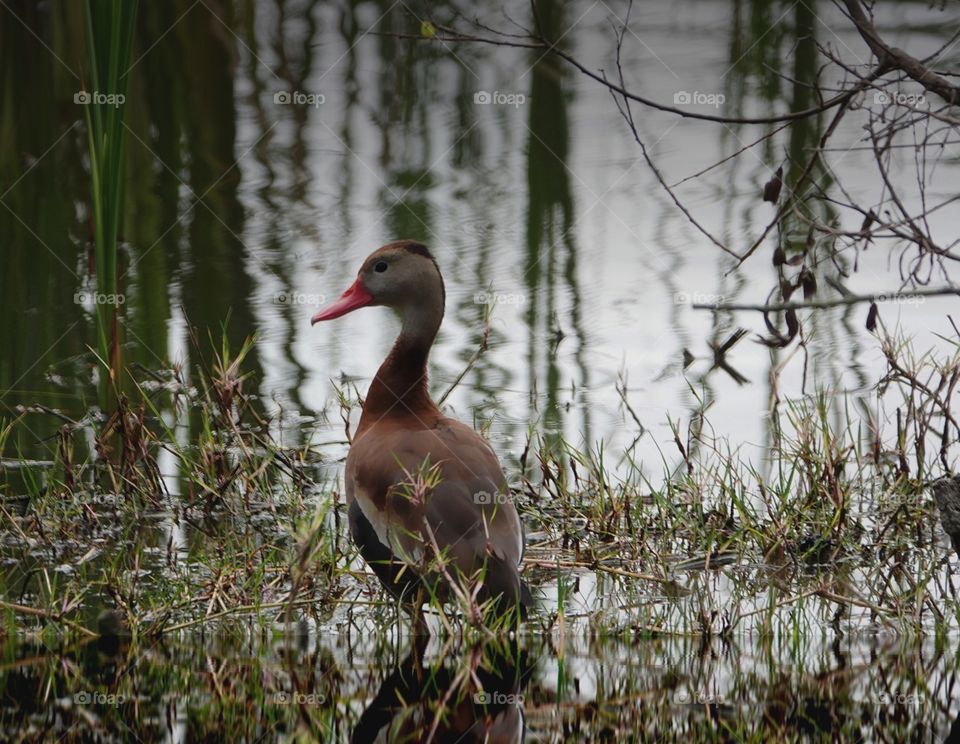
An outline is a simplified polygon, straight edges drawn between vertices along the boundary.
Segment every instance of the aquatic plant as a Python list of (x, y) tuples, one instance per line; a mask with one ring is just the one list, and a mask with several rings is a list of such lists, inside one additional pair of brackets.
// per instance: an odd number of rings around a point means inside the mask
[(90, 89), (78, 93), (85, 106), (90, 164), (95, 261), (98, 297), (104, 299), (95, 303), (96, 310), (99, 358), (105, 368), (101, 386), (101, 404), (108, 405), (119, 381), (121, 366), (118, 314), (122, 302), (109, 301), (118, 296), (117, 248), (124, 207), (124, 170), (126, 131), (124, 119), (137, 0), (86, 0), (87, 45)]

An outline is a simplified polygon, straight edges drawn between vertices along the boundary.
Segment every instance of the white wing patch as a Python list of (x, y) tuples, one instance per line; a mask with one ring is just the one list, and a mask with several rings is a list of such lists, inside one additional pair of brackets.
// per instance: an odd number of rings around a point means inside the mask
[(364, 516), (373, 528), (380, 542), (398, 558), (419, 564), (423, 562), (424, 552), (418, 541), (399, 530), (393, 528), (387, 514), (375, 508), (371, 499), (355, 481), (353, 487), (353, 495), (356, 502)]

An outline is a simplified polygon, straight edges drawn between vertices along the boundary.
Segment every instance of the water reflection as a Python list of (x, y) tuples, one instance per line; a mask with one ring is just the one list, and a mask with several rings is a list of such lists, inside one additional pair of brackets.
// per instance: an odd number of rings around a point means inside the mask
[[(547, 442), (558, 444), (566, 432), (563, 423), (561, 396), (562, 377), (558, 355), (560, 344), (575, 345), (580, 380), (570, 380), (570, 395), (576, 400), (580, 389), (589, 388), (585, 359), (587, 344), (583, 333), (574, 226), (576, 221), (569, 163), (570, 137), (567, 96), (563, 82), (569, 72), (559, 61), (535, 50), (531, 55), (527, 157), (526, 167), (528, 198), (526, 221), (526, 252), (523, 275), (526, 287), (529, 389), (538, 393), (533, 400), (543, 399), (542, 420)], [(565, 7), (556, 1), (537, 5), (538, 20), (548, 38), (559, 38), (569, 23)], [(591, 442), (589, 404), (583, 406), (583, 426), (570, 428), (587, 443)], [(563, 305), (568, 293), (569, 307)]]
[[(830, 311), (812, 320), (805, 376), (792, 364), (777, 390), (760, 388), (785, 358), (744, 343), (726, 360), (742, 377), (708, 374), (712, 344), (720, 344), (748, 319), (695, 314), (675, 297), (697, 293), (755, 300), (798, 272), (758, 256), (750, 271), (728, 274), (730, 258), (692, 240), (688, 227), (653, 181), (607, 93), (543, 55), (524, 50), (414, 43), (389, 36), (410, 26), (410, 13), (387, 3), (192, 4), (146, 4), (139, 15), (129, 104), (128, 191), (124, 224), (125, 322), (130, 359), (148, 368), (182, 361), (188, 373), (225, 324), (232, 348), (253, 333), (261, 340), (247, 361), (266, 406), (293, 412), (290, 442), (311, 437), (298, 423), (332, 400), (330, 379), (371, 376), (391, 333), (374, 327), (370, 344), (354, 344), (357, 328), (310, 330), (311, 308), (276, 300), (292, 292), (321, 295), (340, 289), (360, 254), (401, 235), (433, 244), (449, 279), (449, 313), (433, 358), (438, 391), (454, 378), (484, 337), (477, 292), (518, 299), (495, 306), (490, 345), (450, 401), (460, 415), (469, 409), (494, 422), (493, 439), (517, 458), (531, 424), (553, 439), (562, 433), (579, 444), (630, 447), (632, 459), (659, 462), (658, 440), (672, 411), (710, 408), (714, 424), (737, 440), (761, 441), (772, 399), (825, 384), (860, 390), (869, 380), (861, 360), (861, 332), (851, 311)], [(10, 99), (30, 103), (0, 113), (9, 146), (0, 158), (0, 181), (5, 187), (0, 223), (9, 245), (2, 297), (5, 318), (27, 316), (30, 324), (4, 321), (0, 406), (7, 416), (40, 399), (79, 420), (93, 389), (86, 343), (92, 336), (92, 312), (69, 300), (94, 282), (88, 267), (88, 192), (81, 107), (69, 103), (82, 78), (82, 15), (73, 4), (13, 4), (0, 13), (7, 68), (3, 83)], [(627, 73), (666, 101), (679, 86), (723, 89), (729, 114), (809, 108), (825, 11), (820, 4), (738, 0), (699, 7), (694, 26), (681, 32), (668, 23), (670, 2), (637, 9), (633, 31), (650, 49), (628, 50)], [(779, 133), (733, 124), (708, 139), (685, 123), (646, 110), (637, 125), (666, 171), (678, 178), (725, 158), (765, 133), (773, 135), (755, 152), (684, 183), (683, 194), (730, 244), (756, 233), (771, 215), (756, 190), (782, 162), (788, 187), (796, 184), (798, 164), (822, 134), (826, 121), (808, 118)], [(607, 13), (575, 15), (562, 3), (541, 3), (539, 23), (580, 57), (606, 59), (614, 44)], [(58, 422), (31, 414), (32, 439), (15, 442), (25, 454), (45, 458)], [(851, 269), (811, 255), (808, 268), (822, 287)], [(324, 95), (323, 106), (277, 105), (274, 96), (282, 90)], [(524, 95), (523, 105), (479, 105), (474, 96), (481, 89)], [(625, 391), (651, 437), (644, 437), (621, 405), (616, 382), (622, 372), (632, 386)], [(830, 171), (818, 167), (810, 176), (819, 191), (832, 189)], [(801, 248), (807, 232), (800, 219), (788, 240)], [(187, 322), (196, 327), (199, 349), (189, 343)], [(794, 61), (788, 76), (778, 66), (786, 54)], [(684, 349), (696, 358), (683, 377)], [(861, 165), (852, 153), (843, 160), (855, 172)], [(887, 271), (877, 250), (877, 277)], [(526, 5), (516, 20), (531, 22)]]
[(6, 646), (0, 672), (0, 725), (6, 736), (77, 741), (93, 735), (150, 740), (247, 740), (303, 737), (325, 741), (494, 741), (551, 740), (608, 741), (613, 737), (641, 737), (651, 740), (781, 740), (786, 736), (856, 740), (881, 726), (890, 740), (941, 740), (955, 724), (957, 649), (930, 641), (892, 642), (844, 639), (800, 649), (788, 639), (767, 638), (749, 649), (730, 641), (672, 637), (625, 640), (523, 639), (517, 646), (476, 645), (412, 647), (403, 639), (381, 636), (311, 634), (269, 641), (255, 627), (244, 633), (236, 627), (215, 634), (141, 640), (139, 644), (97, 641), (64, 649), (25, 644)]
[(352, 742), (424, 740), (503, 743), (524, 741), (525, 723), (523, 712), (523, 692), (527, 687), (532, 670), (526, 654), (518, 645), (507, 642), (467, 648), (458, 666), (443, 657), (430, 664), (420, 660), (427, 645), (415, 643), (406, 658), (383, 681), (376, 695), (364, 711), (352, 732)]

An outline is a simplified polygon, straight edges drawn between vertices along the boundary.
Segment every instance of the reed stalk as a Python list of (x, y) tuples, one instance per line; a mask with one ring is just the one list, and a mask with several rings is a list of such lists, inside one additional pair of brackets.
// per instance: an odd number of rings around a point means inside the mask
[(92, 203), (98, 300), (95, 305), (99, 356), (105, 368), (100, 387), (101, 405), (112, 408), (122, 368), (118, 315), (122, 303), (115, 301), (118, 296), (117, 246), (124, 206), (125, 115), (130, 61), (138, 0), (86, 0), (87, 43), (91, 90), (86, 91), (86, 114), (92, 188)]

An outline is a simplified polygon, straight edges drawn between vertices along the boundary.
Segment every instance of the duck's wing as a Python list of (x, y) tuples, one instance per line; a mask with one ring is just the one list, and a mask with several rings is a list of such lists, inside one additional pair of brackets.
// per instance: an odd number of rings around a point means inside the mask
[(522, 524), (511, 500), (504, 475), (494, 451), (486, 440), (470, 428), (454, 420), (442, 418), (432, 427), (413, 430), (408, 428), (380, 429), (375, 437), (366, 434), (353, 443), (347, 464), (349, 498), (355, 500), (383, 544), (417, 562), (431, 552), (432, 542), (450, 557), (461, 572), (469, 576), (485, 565), (508, 571), (510, 583), (517, 575), (516, 568), (522, 557), (524, 536)]

